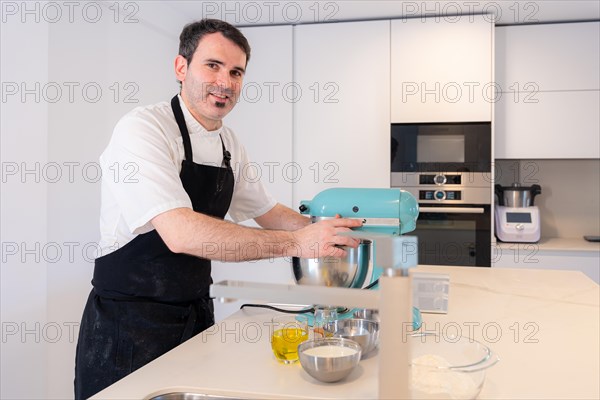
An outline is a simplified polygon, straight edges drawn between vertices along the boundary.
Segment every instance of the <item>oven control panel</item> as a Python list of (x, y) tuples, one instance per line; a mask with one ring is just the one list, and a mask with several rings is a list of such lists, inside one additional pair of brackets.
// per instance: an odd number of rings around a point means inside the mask
[(420, 172), (392, 174), (391, 179), (391, 187), (397, 187), (409, 192), (422, 204), (474, 205), (488, 205), (492, 204), (494, 194), (490, 180), (490, 173), (464, 172), (450, 172), (440, 171), (438, 172)]
[(419, 185), (462, 185), (462, 174), (421, 174), (419, 177)]
[(461, 190), (419, 190), (419, 200), (436, 200), (440, 201), (449, 200), (449, 201), (456, 200), (456, 201), (461, 200)]

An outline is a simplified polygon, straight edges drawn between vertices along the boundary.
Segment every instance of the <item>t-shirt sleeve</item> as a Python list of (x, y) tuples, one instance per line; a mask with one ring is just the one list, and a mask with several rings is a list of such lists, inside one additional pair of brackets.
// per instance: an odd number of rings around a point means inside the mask
[(240, 161), (237, 166), (236, 177), (236, 182), (231, 204), (229, 211), (229, 215), (234, 222), (240, 222), (258, 217), (264, 214), (273, 208), (277, 203), (275, 199), (269, 194), (260, 180), (260, 171), (255, 164), (250, 162), (245, 148), (240, 143), (239, 147), (240, 155)]
[(109, 145), (100, 158), (104, 184), (116, 200), (124, 220), (131, 232), (135, 234), (154, 217), (166, 211), (181, 207), (192, 208), (191, 200), (184, 189), (179, 176), (179, 166), (175, 163), (174, 151), (161, 128), (149, 121), (133, 114), (125, 115), (116, 125)]

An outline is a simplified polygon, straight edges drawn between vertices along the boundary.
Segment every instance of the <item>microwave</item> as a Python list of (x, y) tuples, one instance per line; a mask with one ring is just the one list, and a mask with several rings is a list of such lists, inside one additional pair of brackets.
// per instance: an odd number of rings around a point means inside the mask
[(465, 123), (396, 123), (391, 125), (391, 173), (420, 172), (484, 172), (488, 173), (492, 171), (491, 148), (491, 122), (469, 122)]

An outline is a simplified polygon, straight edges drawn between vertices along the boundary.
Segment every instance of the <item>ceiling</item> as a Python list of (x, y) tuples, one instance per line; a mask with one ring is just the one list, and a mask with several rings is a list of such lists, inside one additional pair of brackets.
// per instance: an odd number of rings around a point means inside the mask
[(321, 1), (310, 0), (296, 1), (258, 1), (183, 1), (155, 2), (168, 10), (173, 18), (186, 22), (203, 18), (216, 18), (225, 20), (237, 26), (246, 26), (284, 24), (301, 24), (410, 17), (430, 16), (437, 15), (450, 21), (458, 15), (489, 13), (497, 25), (506, 25), (540, 23), (582, 21), (600, 20), (600, 0), (576, 0), (572, 1), (562, 0), (504, 0), (488, 1), (466, 0), (429, 0), (411, 1), (397, 0), (377, 1), (355, 0)]

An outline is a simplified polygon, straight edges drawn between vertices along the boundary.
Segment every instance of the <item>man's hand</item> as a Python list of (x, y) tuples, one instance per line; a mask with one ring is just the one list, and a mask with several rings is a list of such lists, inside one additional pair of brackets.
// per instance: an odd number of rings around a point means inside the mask
[(321, 221), (293, 231), (261, 229), (246, 227), (201, 214), (187, 208), (178, 208), (160, 214), (152, 219), (152, 224), (171, 251), (178, 253), (185, 253), (213, 260), (238, 262), (242, 261), (289, 256), (299, 256), (305, 258), (312, 258), (328, 256), (341, 257), (347, 255), (344, 249), (335, 246), (343, 246), (358, 247), (359, 240), (338, 234), (362, 225), (361, 221), (339, 218)]
[(360, 242), (357, 238), (339, 235), (339, 233), (350, 231), (350, 228), (354, 228), (362, 226), (361, 220), (338, 218), (320, 221), (293, 232), (294, 238), (298, 246), (299, 254), (288, 254), (291, 256), (298, 256), (302, 258), (318, 258), (327, 256), (342, 257), (346, 256), (346, 251), (338, 246), (346, 246), (356, 248)]

